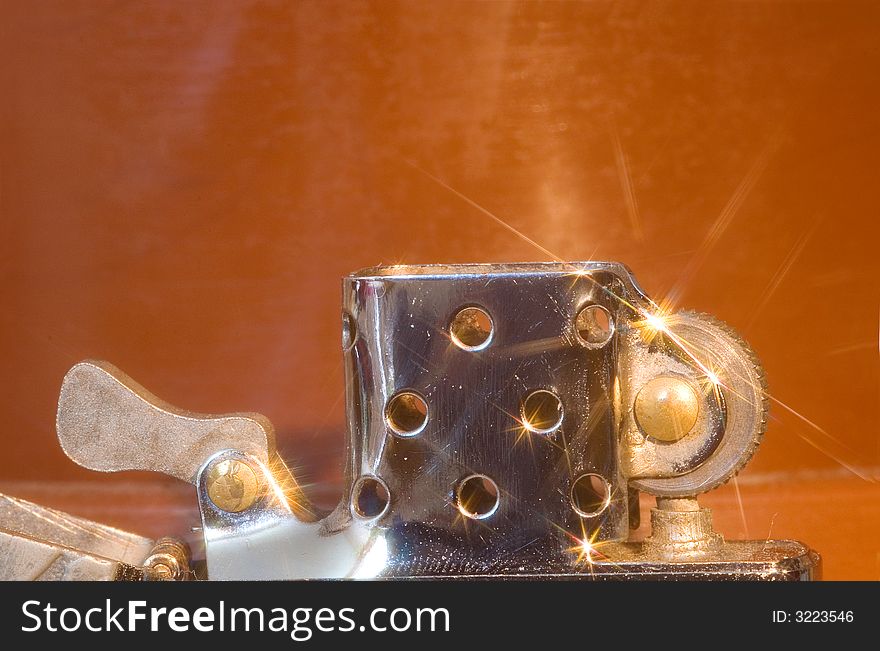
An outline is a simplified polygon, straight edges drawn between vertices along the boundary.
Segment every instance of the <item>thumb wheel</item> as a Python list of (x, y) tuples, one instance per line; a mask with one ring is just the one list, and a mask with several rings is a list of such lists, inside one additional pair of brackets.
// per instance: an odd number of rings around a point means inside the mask
[(722, 485), (738, 473), (751, 458), (761, 441), (766, 428), (768, 405), (764, 372), (751, 348), (734, 330), (722, 322), (706, 314), (689, 312), (682, 312), (666, 318), (665, 323), (670, 334), (661, 335), (670, 352), (693, 365), (696, 372), (705, 376), (714, 384), (724, 406), (724, 430), (720, 441), (711, 455), (700, 465), (684, 474), (667, 477), (644, 477), (631, 482), (633, 487), (659, 497), (684, 497), (697, 495)]

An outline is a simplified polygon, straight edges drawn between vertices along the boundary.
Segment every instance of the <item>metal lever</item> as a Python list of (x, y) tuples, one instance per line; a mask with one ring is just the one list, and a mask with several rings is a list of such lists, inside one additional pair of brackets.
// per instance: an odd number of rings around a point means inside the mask
[(62, 382), (56, 422), (60, 444), (67, 455), (81, 466), (98, 471), (148, 470), (163, 473), (196, 485), (200, 470), (208, 459), (224, 450), (235, 449), (267, 464), (275, 449), (274, 430), (269, 420), (258, 414), (205, 415), (181, 410), (158, 398), (113, 365), (102, 361), (84, 361), (72, 367)]
[[(315, 512), (290, 473), (275, 453), (274, 429), (268, 419), (258, 414), (205, 415), (181, 410), (160, 399), (111, 364), (101, 361), (85, 361), (74, 366), (63, 379), (57, 414), (57, 431), (62, 448), (71, 459), (87, 468), (100, 471), (145, 470), (163, 473), (197, 485), (208, 561), (211, 578), (288, 578), (277, 567), (277, 555), (295, 538), (304, 536), (313, 547), (320, 535)], [(343, 560), (343, 575), (358, 558), (348, 538), (340, 537), (335, 546), (316, 546), (322, 558), (329, 555)], [(262, 553), (242, 556), (239, 539), (246, 532), (251, 536), (253, 528), (265, 530), (248, 543)], [(308, 570), (297, 566), (292, 577), (299, 577)], [(168, 565), (159, 558), (152, 565)], [(325, 569), (325, 560), (315, 565)]]

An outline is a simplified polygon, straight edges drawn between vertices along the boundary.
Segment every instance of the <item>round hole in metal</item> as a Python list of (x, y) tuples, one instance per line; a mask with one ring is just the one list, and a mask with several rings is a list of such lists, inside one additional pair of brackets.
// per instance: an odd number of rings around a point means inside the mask
[(592, 348), (597, 348), (603, 346), (611, 339), (615, 328), (611, 314), (605, 307), (597, 304), (585, 306), (577, 315), (575, 321), (575, 330), (579, 339), (583, 345)]
[(479, 307), (471, 306), (459, 310), (452, 319), (449, 325), (450, 338), (459, 348), (469, 351), (477, 351), (486, 348), (491, 342), (494, 331), (494, 324), (488, 312)]
[(386, 513), (390, 505), (390, 492), (384, 481), (377, 477), (367, 475), (360, 477), (355, 484), (352, 491), (351, 504), (354, 515), (363, 519), (372, 519), (380, 517)]
[(404, 437), (415, 436), (424, 429), (428, 420), (428, 408), (425, 399), (414, 391), (404, 390), (394, 395), (388, 402), (385, 409), (385, 422), (394, 433)]
[(522, 401), (520, 407), (521, 422), (526, 429), (532, 432), (544, 434), (553, 432), (561, 425), (564, 415), (563, 405), (558, 395), (551, 391), (544, 389), (539, 389), (526, 396)]
[(585, 473), (576, 479), (572, 484), (570, 496), (572, 508), (582, 517), (593, 517), (602, 513), (610, 505), (611, 491), (610, 486), (606, 479), (597, 473)]
[(500, 504), (500, 498), (498, 486), (491, 478), (480, 474), (473, 474), (463, 479), (457, 487), (455, 496), (457, 508), (465, 517), (478, 520), (487, 518), (494, 514)]

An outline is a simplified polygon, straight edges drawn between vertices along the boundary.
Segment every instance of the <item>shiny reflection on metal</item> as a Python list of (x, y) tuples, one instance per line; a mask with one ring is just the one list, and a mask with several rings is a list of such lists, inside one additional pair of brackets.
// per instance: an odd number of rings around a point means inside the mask
[(591, 348), (604, 346), (613, 336), (615, 327), (613, 318), (608, 309), (601, 305), (587, 305), (578, 312), (575, 321), (575, 330), (578, 340), (584, 345)]
[(520, 407), (521, 422), (526, 429), (534, 433), (547, 434), (554, 432), (563, 423), (564, 411), (560, 398), (552, 391), (541, 389), (531, 393), (524, 398)]
[(391, 498), (388, 487), (381, 478), (373, 476), (362, 476), (356, 481), (352, 490), (351, 506), (354, 516), (366, 520), (372, 520), (380, 518), (389, 510)]
[(460, 348), (467, 351), (479, 351), (490, 345), (494, 332), (494, 324), (490, 315), (482, 308), (475, 306), (468, 306), (457, 312), (450, 322), (449, 329), (450, 338)]
[[(582, 345), (573, 329), (578, 312), (586, 305), (602, 305), (620, 326), (641, 319), (639, 310), (652, 307), (622, 265), (611, 263), (516, 263), (512, 264), (442, 265), (382, 267), (354, 273), (343, 281), (343, 309), (357, 315), (360, 334), (357, 344), (345, 355), (347, 413), (351, 440), (349, 471), (352, 475), (373, 474), (383, 477), (395, 499), (386, 521), (391, 522), (391, 543), (403, 536), (411, 553), (452, 553), (465, 566), (487, 556), (480, 543), (498, 550), (529, 544), (536, 539), (551, 541), (562, 557), (571, 541), (562, 531), (580, 532), (584, 521), (571, 509), (568, 488), (573, 477), (592, 471), (609, 478), (614, 495), (627, 495), (626, 480), (619, 463), (617, 402), (613, 387), (622, 379), (614, 344), (619, 327), (605, 346), (593, 348)], [(462, 513), (449, 507), (449, 489), (477, 470), (503, 487), (503, 504), (481, 528), (479, 541), (453, 543), (461, 533)], [(447, 337), (450, 318), (466, 306), (478, 306), (490, 315), (496, 329), (491, 345), (476, 354), (465, 354)], [(384, 415), (387, 401), (400, 390), (415, 391), (429, 404), (429, 420), (417, 437), (389, 437)], [(540, 388), (553, 391), (564, 406), (564, 419), (551, 436), (535, 436), (522, 425), (522, 399)], [(597, 540), (625, 540), (629, 533), (627, 500), (613, 500), (604, 513), (589, 523)], [(448, 540), (451, 547), (448, 551), (437, 542)]]
[(580, 517), (589, 518), (597, 516), (607, 509), (611, 501), (611, 487), (605, 478), (595, 473), (585, 473), (576, 479), (572, 484), (570, 495), (572, 508)]
[(455, 502), (459, 512), (467, 518), (475, 520), (481, 520), (491, 517), (497, 510), (500, 504), (500, 494), (497, 484), (489, 477), (479, 474), (472, 474), (461, 481), (455, 489)]
[(412, 437), (418, 435), (425, 427), (428, 421), (428, 407), (425, 398), (414, 392), (407, 389), (396, 394), (389, 400), (385, 410), (385, 420), (389, 428), (396, 434), (403, 437)]
[(348, 311), (343, 311), (342, 316), (342, 347), (344, 352), (349, 351), (356, 341), (357, 335), (357, 323), (353, 316)]

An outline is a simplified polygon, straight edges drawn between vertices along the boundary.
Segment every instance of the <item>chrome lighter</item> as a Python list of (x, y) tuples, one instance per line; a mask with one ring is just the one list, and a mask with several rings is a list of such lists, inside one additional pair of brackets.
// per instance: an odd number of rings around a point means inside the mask
[[(726, 541), (713, 530), (710, 511), (699, 506), (696, 496), (729, 480), (749, 461), (765, 431), (767, 404), (763, 372), (750, 348), (730, 328), (703, 314), (665, 314), (643, 294), (627, 268), (614, 262), (393, 266), (363, 270), (344, 279), (342, 331), (348, 428), (347, 485), (342, 502), (330, 514), (318, 514), (275, 451), (272, 424), (255, 413), (211, 416), (183, 412), (161, 401), (107, 362), (83, 362), (73, 367), (62, 382), (56, 426), (63, 450), (77, 463), (100, 472), (139, 469), (164, 473), (194, 484), (201, 512), (204, 560), (193, 572), (186, 547), (167, 538), (156, 543), (116, 531), (109, 546), (106, 527), (80, 521), (76, 540), (45, 523), (71, 517), (8, 498), (3, 502), (0, 573), (4, 578), (287, 579), (353, 578), (708, 579), (800, 580), (818, 577), (819, 556), (797, 541)], [(656, 496), (651, 535), (642, 542), (628, 541), (630, 530), (639, 524), (639, 491)]]

